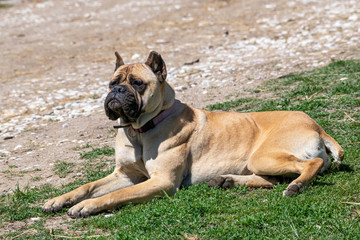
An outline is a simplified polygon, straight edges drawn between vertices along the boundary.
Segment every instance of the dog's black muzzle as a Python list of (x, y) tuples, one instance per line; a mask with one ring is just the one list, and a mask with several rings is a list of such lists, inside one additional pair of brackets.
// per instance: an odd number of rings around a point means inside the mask
[(137, 92), (133, 92), (125, 85), (117, 85), (112, 87), (110, 91), (105, 100), (104, 106), (106, 114), (111, 120), (115, 120), (121, 118), (126, 122), (131, 122), (136, 120), (139, 116), (141, 112), (141, 102), (138, 101), (136, 97)]

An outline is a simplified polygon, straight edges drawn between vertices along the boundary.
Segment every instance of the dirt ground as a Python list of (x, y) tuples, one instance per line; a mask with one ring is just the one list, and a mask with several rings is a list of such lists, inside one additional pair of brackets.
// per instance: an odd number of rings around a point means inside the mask
[(251, 94), (247, 89), (255, 89), (261, 82), (294, 72), (299, 72), (325, 65), (335, 59), (360, 58), (360, 1), (354, 0), (327, 1), (323, 0), (275, 0), (269, 1), (261, 0), (204, 0), (200, 1), (180, 0), (143, 0), (135, 1), (113, 0), (96, 1), (74, 0), (25, 0), (21, 1), (0, 1), (0, 3), (11, 3), (11, 7), (0, 9), (0, 193), (10, 192), (17, 186), (36, 186), (47, 183), (58, 186), (72, 180), (76, 173), (60, 178), (52, 170), (56, 161), (62, 161), (80, 164), (85, 160), (80, 159), (79, 150), (73, 149), (88, 144), (95, 147), (106, 145), (113, 146), (113, 123), (106, 118), (102, 106), (107, 90), (107, 85), (114, 68), (114, 51), (118, 50), (126, 63), (144, 62), (150, 50), (159, 51), (167, 63), (168, 80), (175, 89), (179, 99), (197, 107), (230, 100)]

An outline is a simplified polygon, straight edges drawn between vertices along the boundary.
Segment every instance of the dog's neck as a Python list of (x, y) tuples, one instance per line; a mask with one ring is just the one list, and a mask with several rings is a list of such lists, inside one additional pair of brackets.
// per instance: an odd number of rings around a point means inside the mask
[(156, 116), (140, 128), (136, 129), (131, 126), (129, 127), (134, 131), (141, 133), (147, 132), (149, 130), (153, 128), (172, 114), (175, 108), (175, 102), (171, 107), (162, 111)]

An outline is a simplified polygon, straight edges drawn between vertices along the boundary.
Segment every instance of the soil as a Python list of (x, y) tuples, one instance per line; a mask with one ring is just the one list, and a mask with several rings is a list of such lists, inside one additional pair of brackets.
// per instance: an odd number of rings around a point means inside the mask
[(107, 119), (102, 108), (103, 101), (107, 91), (107, 85), (113, 71), (115, 62), (114, 51), (118, 51), (126, 63), (144, 62), (149, 52), (154, 49), (162, 55), (167, 65), (169, 82), (175, 88), (178, 99), (200, 108), (218, 102), (222, 102), (253, 94), (247, 89), (256, 89), (262, 82), (294, 72), (299, 72), (326, 65), (334, 60), (360, 57), (360, 1), (352, 0), (327, 1), (297, 0), (289, 1), (208, 0), (196, 1), (184, 0), (138, 1), (112, 0), (96, 1), (74, 0), (26, 0), (22, 1), (0, 1), (10, 3), (12, 7), (0, 8), (0, 177), (0, 193), (9, 193), (18, 186), (37, 186), (48, 183), (59, 186), (73, 180), (77, 173), (70, 174), (64, 179), (54, 173), (54, 164), (58, 161), (72, 162), (78, 165), (84, 162), (76, 148), (89, 144), (94, 147), (114, 145), (114, 132), (111, 128), (115, 123)]

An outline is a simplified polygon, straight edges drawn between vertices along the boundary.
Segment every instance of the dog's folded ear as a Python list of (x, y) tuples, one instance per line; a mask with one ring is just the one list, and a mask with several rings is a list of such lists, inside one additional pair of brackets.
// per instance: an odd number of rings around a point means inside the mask
[(165, 62), (163, 60), (160, 54), (155, 51), (151, 51), (145, 63), (145, 64), (149, 66), (158, 78), (160, 82), (162, 82), (166, 80), (167, 74)]
[(124, 65), (124, 61), (123, 60), (119, 54), (118, 52), (115, 52), (116, 59), (115, 70), (113, 71), (116, 71), (120, 66)]

